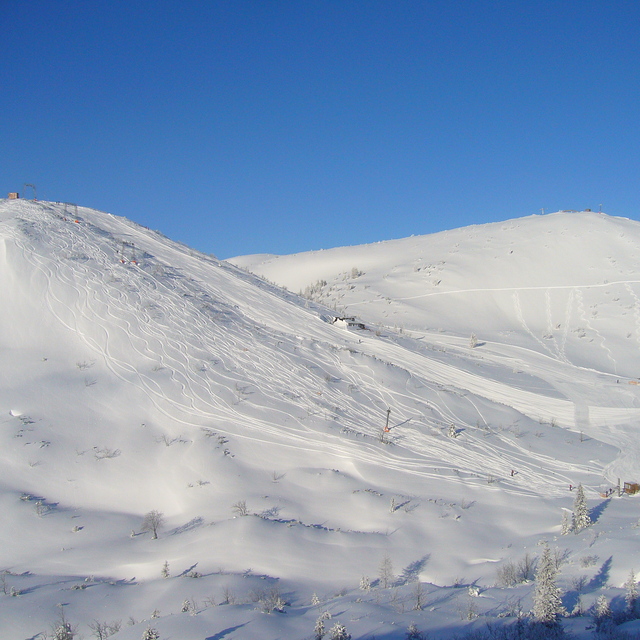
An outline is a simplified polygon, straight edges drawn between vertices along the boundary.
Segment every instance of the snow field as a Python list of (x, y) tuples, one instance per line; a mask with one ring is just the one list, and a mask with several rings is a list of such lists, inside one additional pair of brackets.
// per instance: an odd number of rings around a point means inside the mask
[[(471, 624), (502, 615), (516, 595), (530, 608), (531, 585), (496, 589), (496, 568), (527, 553), (538, 555), (542, 539), (567, 551), (562, 586), (571, 600), (575, 575), (588, 577), (585, 601), (617, 593), (636, 557), (633, 498), (600, 500), (599, 492), (638, 473), (638, 388), (628, 383), (638, 359), (628, 345), (638, 341), (637, 283), (629, 276), (635, 259), (628, 250), (637, 223), (584, 214), (595, 261), (616, 255), (595, 277), (573, 265), (584, 251), (562, 241), (577, 235), (572, 216), (556, 215), (437, 235), (428, 258), (421, 237), (273, 261), (297, 278), (334, 280), (348, 312), (357, 312), (371, 330), (342, 330), (329, 322), (332, 311), (114, 216), (79, 207), (77, 220), (66, 217), (64, 205), (20, 201), (0, 204), (0, 297), (8, 302), (0, 314), (0, 498), (4, 511), (0, 565), (21, 596), (0, 595), (2, 637), (32, 637), (50, 628), (58, 603), (86, 637), (92, 620), (123, 620), (115, 640), (139, 638), (147, 625), (157, 626), (163, 638), (305, 638), (325, 607), (357, 637), (402, 638), (411, 621), (435, 637), (449, 637)], [(594, 526), (577, 535), (559, 537), (561, 512), (574, 501), (568, 485), (583, 484), (597, 516)], [(142, 516), (154, 508), (165, 515), (158, 541), (141, 530)], [(288, 613), (263, 613), (265, 593), (277, 587)], [(385, 555), (393, 562), (395, 587), (384, 589), (376, 582)], [(416, 580), (426, 592), (423, 611), (412, 610)], [(376, 584), (370, 592), (357, 588), (363, 574)], [(583, 555), (598, 556), (593, 565), (581, 566)], [(469, 584), (481, 589), (478, 599), (469, 595)], [(390, 407), (389, 433), (381, 432)], [(159, 575), (166, 560), (172, 577)], [(610, 557), (605, 577), (595, 578)], [(472, 331), (481, 344), (469, 348)], [(184, 600), (197, 603), (182, 613)], [(310, 604), (314, 591), (323, 603)], [(527, 258), (513, 264), (517, 251)]]

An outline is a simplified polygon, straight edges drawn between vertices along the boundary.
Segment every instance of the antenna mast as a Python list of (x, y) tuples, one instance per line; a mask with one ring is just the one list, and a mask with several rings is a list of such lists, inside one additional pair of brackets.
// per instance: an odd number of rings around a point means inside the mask
[(33, 191), (33, 200), (35, 201), (37, 200), (36, 193), (36, 189), (35, 185), (26, 183), (22, 186), (24, 187), (25, 196), (26, 198), (26, 192), (27, 188), (31, 188)]

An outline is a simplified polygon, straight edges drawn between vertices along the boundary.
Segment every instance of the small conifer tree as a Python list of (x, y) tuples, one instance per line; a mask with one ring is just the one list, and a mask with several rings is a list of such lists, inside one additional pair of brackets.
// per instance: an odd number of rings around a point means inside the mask
[(535, 579), (535, 587), (533, 613), (534, 617), (537, 621), (549, 626), (557, 624), (559, 617), (565, 613), (556, 584), (556, 576), (557, 572), (555, 559), (554, 559), (548, 546), (545, 546), (542, 556), (538, 564)]
[(323, 640), (326, 633), (325, 629), (324, 620), (321, 615), (316, 621), (314, 629), (314, 633), (313, 640)]
[(73, 640), (76, 635), (76, 631), (67, 620), (62, 606), (60, 606), (60, 612), (59, 621), (54, 625), (53, 629), (52, 640)]
[(73, 640), (75, 634), (69, 622), (65, 622), (58, 625), (54, 630), (53, 636), (53, 640)]
[(637, 581), (634, 570), (631, 569), (628, 579), (624, 586), (626, 590), (625, 599), (627, 606), (627, 611), (630, 617), (634, 619), (636, 612), (636, 608), (638, 597)]
[(351, 635), (347, 631), (346, 627), (337, 621), (330, 631), (330, 640), (351, 640)]
[(590, 526), (591, 526), (592, 522), (588, 511), (586, 499), (582, 485), (580, 484), (577, 489), (573, 507), (573, 530), (577, 533)]
[(407, 630), (406, 636), (406, 640), (424, 640), (425, 636), (420, 632), (415, 624), (411, 624)]
[(596, 631), (604, 630), (604, 628), (612, 624), (612, 611), (609, 602), (604, 594), (601, 594), (597, 599), (594, 606), (594, 620), (596, 627)]

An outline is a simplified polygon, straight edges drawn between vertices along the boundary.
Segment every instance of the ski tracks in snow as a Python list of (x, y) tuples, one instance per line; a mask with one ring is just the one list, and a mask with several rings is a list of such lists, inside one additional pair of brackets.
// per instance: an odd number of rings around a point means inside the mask
[[(16, 232), (13, 239), (22, 246), (24, 257), (45, 275), (47, 304), (54, 316), (102, 356), (107, 368), (122, 381), (135, 381), (158, 411), (172, 423), (189, 427), (214, 426), (216, 431), (250, 439), (278, 441), (281, 445), (333, 451), (336, 456), (378, 461), (381, 445), (375, 441), (385, 406), (394, 407), (394, 416), (402, 416), (406, 424), (393, 427), (404, 453), (386, 452), (390, 467), (421, 475), (458, 477), (461, 468), (482, 483), (488, 474), (503, 478), (507, 469), (517, 467), (527, 474), (527, 490), (511, 477), (504, 481), (508, 490), (549, 493), (549, 483), (565, 486), (570, 468), (549, 457), (532, 455), (513, 438), (493, 443), (471, 425), (486, 421), (481, 406), (486, 401), (512, 407), (534, 419), (544, 414), (571, 425), (575, 419), (574, 403), (518, 389), (496, 380), (485, 378), (382, 339), (343, 333), (324, 323), (315, 323), (307, 333), (317, 338), (300, 339), (292, 328), (274, 329), (281, 317), (272, 313), (253, 284), (242, 281), (240, 288), (256, 314), (263, 314), (265, 322), (250, 318), (229, 299), (225, 284), (234, 274), (217, 269), (218, 279), (211, 278), (211, 265), (207, 265), (207, 281), (173, 276), (174, 267), (150, 256), (137, 265), (121, 264), (118, 258), (118, 232), (103, 232), (104, 242), (97, 248), (93, 232), (73, 223), (41, 221), (36, 214), (31, 222), (50, 235), (59, 255), (50, 260), (38, 257)], [(518, 293), (513, 291), (514, 307), (524, 329), (552, 356), (567, 362), (564, 352), (573, 294), (569, 295), (563, 339), (553, 352), (529, 330), (522, 313)], [(338, 433), (312, 427), (315, 412), (325, 413), (325, 421), (373, 438), (356, 446)], [(404, 387), (384, 385), (385, 366), (390, 375), (407, 375)], [(447, 438), (442, 432), (451, 423), (466, 430), (459, 439)], [(57, 295), (58, 286), (74, 293), (73, 305)], [(546, 291), (547, 323), (552, 327), (550, 294)], [(252, 406), (252, 396), (260, 397), (258, 412)]]
[(627, 291), (631, 297), (633, 301), (633, 311), (635, 326), (636, 342), (640, 345), (640, 300), (631, 286), (630, 283), (625, 283), (625, 287)]

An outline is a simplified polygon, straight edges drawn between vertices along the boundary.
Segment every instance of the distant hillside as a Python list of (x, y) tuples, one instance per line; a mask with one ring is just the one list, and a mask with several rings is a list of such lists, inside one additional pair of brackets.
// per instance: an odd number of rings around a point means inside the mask
[(475, 333), (480, 340), (521, 345), (562, 361), (623, 376), (640, 377), (640, 359), (627, 359), (629, 350), (638, 350), (640, 342), (640, 222), (590, 212), (563, 212), (524, 218), (362, 246), (349, 247), (285, 256), (244, 256), (230, 261), (294, 291), (304, 292), (348, 315), (355, 314), (371, 323), (419, 332), (441, 331), (463, 337)]

